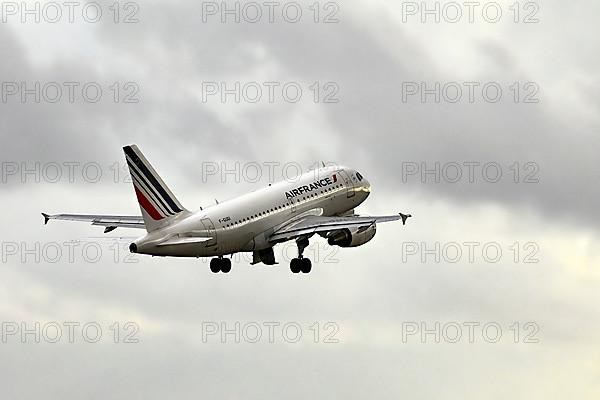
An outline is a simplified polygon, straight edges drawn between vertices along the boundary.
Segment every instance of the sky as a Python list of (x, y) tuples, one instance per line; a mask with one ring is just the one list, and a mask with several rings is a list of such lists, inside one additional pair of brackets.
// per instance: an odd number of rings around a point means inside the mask
[[(596, 399), (600, 393), (599, 310), (600, 225), (599, 200), (600, 55), (596, 43), (600, 5), (592, 1), (484, 2), (403, 2), (348, 0), (341, 2), (195, 2), (191, 1), (77, 2), (2, 2), (0, 29), (0, 115), (3, 219), (0, 275), (1, 379), (7, 398), (195, 398), (206, 395), (222, 398), (305, 398), (309, 397), (382, 398)], [(44, 226), (40, 213), (139, 214), (121, 147), (136, 143), (185, 207), (193, 211), (310, 170), (322, 162), (354, 167), (372, 183), (372, 194), (355, 212), (375, 216), (407, 211), (413, 215), (405, 227), (398, 222), (379, 224), (373, 241), (353, 249), (338, 249), (315, 237), (306, 251), (314, 265), (310, 275), (291, 275), (288, 265), (296, 250), (290, 243), (275, 246), (276, 266), (251, 265), (249, 254), (235, 255), (231, 274), (211, 274), (207, 259), (155, 258), (127, 253), (127, 245), (140, 231), (119, 229), (109, 234), (84, 223), (55, 222)]]

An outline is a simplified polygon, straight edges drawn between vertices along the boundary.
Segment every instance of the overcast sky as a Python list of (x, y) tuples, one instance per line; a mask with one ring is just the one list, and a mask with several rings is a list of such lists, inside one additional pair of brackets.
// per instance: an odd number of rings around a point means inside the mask
[[(220, 398), (305, 398), (309, 397), (384, 398), (597, 399), (600, 392), (599, 311), (600, 223), (599, 200), (600, 54), (597, 47), (599, 5), (593, 1), (483, 2), (471, 10), (461, 2), (404, 2), (347, 0), (342, 2), (252, 3), (186, 1), (76, 4), (69, 22), (69, 8), (28, 1), (26, 13), (21, 3), (3, 2), (0, 29), (2, 204), (2, 265), (0, 269), (1, 379), (7, 398), (196, 398), (205, 394)], [(44, 225), (39, 212), (139, 214), (120, 147), (137, 143), (185, 207), (192, 210), (259, 188), (324, 161), (354, 167), (372, 183), (372, 196), (356, 210), (362, 214), (413, 213), (406, 226), (396, 223), (381, 224), (374, 239), (362, 247), (341, 250), (314, 239), (308, 251), (314, 266), (310, 275), (291, 275), (288, 264), (295, 251), (292, 245), (276, 246), (277, 267), (251, 266), (247, 255), (234, 258), (231, 274), (211, 274), (207, 260), (129, 257), (125, 246), (140, 231), (121, 229), (103, 237), (101, 228), (63, 222)], [(102, 328), (102, 339), (90, 344), (80, 330), (88, 322)], [(302, 328), (301, 338), (294, 344), (281, 332), (286, 323)], [(231, 333), (221, 340), (222, 324), (233, 331), (240, 323), (240, 344)], [(50, 344), (54, 322), (62, 327), (62, 339)], [(247, 339), (256, 325), (263, 327), (258, 344)], [(79, 323), (71, 344), (64, 323)], [(39, 321), (40, 344), (32, 332), (22, 339), (23, 328), (34, 330)], [(266, 323), (278, 323), (270, 344)], [(452, 344), (457, 325), (463, 335)], [(128, 333), (139, 343), (123, 343)], [(220, 332), (205, 336), (215, 325)]]

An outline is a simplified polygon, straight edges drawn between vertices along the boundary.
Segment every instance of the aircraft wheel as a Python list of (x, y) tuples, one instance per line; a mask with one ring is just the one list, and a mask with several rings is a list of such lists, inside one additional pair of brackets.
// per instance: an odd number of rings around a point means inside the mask
[(297, 258), (293, 258), (290, 263), (290, 269), (292, 273), (299, 273), (301, 269), (301, 263), (302, 263), (301, 259)]
[(214, 273), (218, 273), (221, 269), (220, 260), (217, 258), (212, 258), (210, 262), (210, 270)]
[(229, 273), (231, 269), (231, 259), (225, 258), (224, 258), (220, 260), (222, 264), (221, 267), (221, 271), (224, 273)]
[(310, 272), (312, 268), (312, 264), (310, 259), (306, 258), (300, 259), (301, 263), (300, 262), (301, 271), (304, 273), (308, 273)]

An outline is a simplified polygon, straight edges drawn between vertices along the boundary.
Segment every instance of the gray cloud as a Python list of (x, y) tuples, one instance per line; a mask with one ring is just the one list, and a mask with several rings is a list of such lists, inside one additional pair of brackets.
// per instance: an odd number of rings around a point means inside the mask
[[(504, 90), (502, 102), (493, 104), (480, 100), (473, 103), (402, 102), (402, 82), (462, 82), (460, 76), (438, 64), (406, 33), (407, 29), (385, 14), (359, 19), (343, 7), (340, 24), (316, 25), (306, 20), (298, 24), (222, 24), (217, 21), (201, 24), (199, 5), (177, 4), (172, 7), (148, 10), (152, 23), (142, 23), (124, 40), (117, 40), (123, 32), (106, 29), (103, 43), (147, 55), (145, 47), (157, 47), (161, 53), (183, 62), (175, 68), (195, 74), (193, 78), (187, 73), (181, 82), (175, 77), (173, 88), (195, 80), (232, 82), (247, 75), (256, 76), (255, 69), (265, 63), (264, 58), (249, 56), (247, 48), (260, 48), (282, 69), (276, 75), (306, 81), (333, 80), (341, 86), (340, 105), (323, 105), (320, 109), (335, 129), (307, 133), (318, 145), (320, 137), (342, 136), (336, 142), (345, 163), (365, 156), (373, 174), (384, 175), (397, 186), (441, 196), (458, 203), (466, 201), (491, 202), (528, 209), (558, 220), (596, 226), (600, 217), (591, 199), (599, 198), (598, 185), (589, 185), (598, 178), (594, 164), (598, 138), (588, 132), (598, 131), (598, 118), (565, 118), (554, 111), (556, 100), (549, 93), (552, 82), (523, 69), (519, 62), (523, 54), (517, 38), (506, 40), (473, 39), (473, 46), (483, 64), (492, 66), (490, 70), (471, 79), (481, 82), (498, 82)], [(419, 179), (411, 179), (406, 185), (399, 181), (403, 162), (429, 163), (497, 162), (502, 165), (505, 178), (513, 162), (534, 162), (538, 164), (540, 184), (516, 185), (507, 178), (496, 184), (489, 184), (480, 179), (474, 184), (422, 184)], [(235, 136), (238, 140), (252, 132), (256, 140), (267, 142), (283, 135), (292, 140), (295, 134), (289, 127), (264, 124), (282, 111), (289, 117), (296, 110), (283, 104), (276, 104), (268, 107), (253, 109), (251, 113), (236, 114), (236, 119), (249, 128), (244, 132), (225, 128), (219, 135), (219, 140)], [(210, 124), (205, 130), (204, 103), (193, 102), (172, 112), (178, 123), (176, 137), (185, 137), (191, 132), (213, 132)], [(512, 103), (509, 88), (512, 82), (538, 82), (540, 104)], [(379, 29), (392, 37), (393, 47), (383, 42), (363, 26), (370, 23), (380, 24)], [(530, 28), (533, 44), (542, 45), (547, 36), (538, 32), (549, 24), (541, 23)], [(246, 157), (277, 159), (275, 149), (264, 146)], [(593, 95), (583, 85), (579, 93), (585, 101), (595, 102)], [(584, 52), (570, 51), (574, 62), (588, 58)], [(592, 71), (597, 60), (592, 58), (586, 71)], [(328, 150), (322, 147), (318, 153), (327, 157)], [(193, 118), (180, 116), (190, 113), (199, 115)], [(200, 148), (190, 147), (197, 155)], [(305, 160), (304, 154), (299, 154), (300, 162)]]

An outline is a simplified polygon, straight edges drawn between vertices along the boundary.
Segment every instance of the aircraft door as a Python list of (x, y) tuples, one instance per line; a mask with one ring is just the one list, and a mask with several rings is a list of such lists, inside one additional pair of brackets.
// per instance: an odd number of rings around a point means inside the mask
[(208, 247), (213, 246), (217, 244), (217, 237), (215, 228), (213, 223), (209, 218), (205, 218), (201, 220), (201, 221), (207, 233), (211, 238), (211, 240), (204, 243)]
[(298, 201), (300, 201), (294, 198), (292, 198), (291, 201), (291, 212), (294, 213), (296, 212), (296, 202)]

